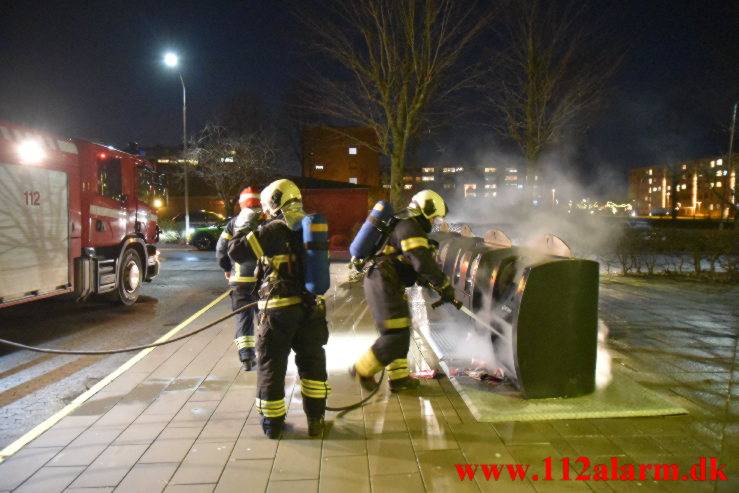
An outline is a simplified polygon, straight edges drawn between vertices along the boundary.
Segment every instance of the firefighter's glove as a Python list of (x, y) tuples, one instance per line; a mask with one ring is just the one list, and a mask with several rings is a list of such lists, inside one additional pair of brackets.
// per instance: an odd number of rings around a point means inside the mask
[(453, 303), (456, 301), (454, 288), (450, 285), (448, 285), (438, 291), (441, 299), (444, 303)]
[(431, 239), (428, 239), (429, 248), (431, 251), (432, 255), (437, 255), (439, 247), (439, 242), (435, 240)]

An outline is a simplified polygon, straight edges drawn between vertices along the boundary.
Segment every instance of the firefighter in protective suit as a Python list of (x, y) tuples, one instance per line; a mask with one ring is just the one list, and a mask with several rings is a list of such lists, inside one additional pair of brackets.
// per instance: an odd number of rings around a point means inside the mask
[(280, 179), (267, 186), (261, 193), (261, 203), (268, 220), (254, 231), (242, 236), (237, 235), (230, 241), (229, 254), (238, 262), (257, 261), (258, 305), (259, 332), (257, 341), (258, 369), (256, 407), (261, 416), (262, 431), (270, 438), (278, 438), (283, 430), (286, 413), (284, 383), (290, 352), (295, 350), (295, 360), (302, 386), (303, 408), (308, 420), (309, 436), (320, 436), (323, 430), (326, 400), (329, 393), (324, 346), (328, 340), (328, 331), (323, 300), (309, 293), (305, 287), (305, 250), (300, 222), (306, 215), (302, 208), (302, 197), (298, 188), (291, 180)]
[[(219, 266), (223, 269), (231, 291), (232, 311), (245, 305), (256, 301), (256, 280), (255, 276), (256, 262), (252, 260), (241, 263), (233, 261), (228, 254), (228, 243), (238, 231), (253, 231), (263, 219), (259, 193), (251, 187), (246, 187), (239, 196), (240, 213), (228, 222), (218, 240), (216, 247), (216, 255)], [(240, 360), (245, 371), (251, 371), (256, 365), (254, 326), (254, 317), (256, 313), (256, 307), (245, 309), (236, 315), (236, 329), (235, 340)]]
[(408, 208), (396, 214), (397, 222), (390, 233), (385, 247), (375, 258), (367, 273), (364, 283), (365, 298), (381, 335), (348, 371), (367, 390), (372, 391), (379, 385), (373, 376), (385, 366), (391, 391), (396, 392), (417, 388), (420, 381), (409, 376), (407, 356), (409, 350), (411, 331), (411, 318), (405, 288), (413, 285), (420, 278), (437, 291), (445, 302), (454, 301), (454, 291), (447, 276), (441, 271), (434, 259), (427, 235), (437, 217), (442, 218), (447, 214), (447, 205), (435, 191), (425, 190), (413, 196)]

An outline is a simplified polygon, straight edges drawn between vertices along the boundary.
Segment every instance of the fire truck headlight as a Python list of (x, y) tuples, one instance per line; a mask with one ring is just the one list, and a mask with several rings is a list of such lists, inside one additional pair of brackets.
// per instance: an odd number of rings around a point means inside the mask
[(95, 255), (95, 248), (93, 247), (85, 247), (83, 250), (84, 254), (89, 257), (94, 257)]
[(30, 139), (19, 143), (17, 150), (19, 155), (20, 161), (25, 164), (36, 164), (42, 161), (47, 156), (40, 142), (34, 139)]
[(154, 200), (153, 205), (155, 208), (159, 208), (162, 207), (163, 203), (162, 200), (157, 198), (157, 199)]

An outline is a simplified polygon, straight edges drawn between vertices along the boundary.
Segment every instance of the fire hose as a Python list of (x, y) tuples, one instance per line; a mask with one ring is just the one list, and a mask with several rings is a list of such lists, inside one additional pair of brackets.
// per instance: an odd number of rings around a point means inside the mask
[[(237, 309), (221, 317), (216, 320), (191, 331), (171, 339), (165, 341), (149, 344), (109, 350), (87, 351), (78, 351), (54, 349), (34, 347), (0, 338), (0, 343), (12, 347), (29, 350), (35, 352), (74, 355), (103, 355), (129, 352), (158, 347), (185, 339), (201, 332), (216, 325), (241, 312), (256, 305), (258, 302), (252, 302)], [(325, 410), (332, 411), (348, 411), (360, 407), (374, 396), (378, 391), (385, 375), (385, 370), (383, 369), (377, 383), (377, 387), (364, 398), (352, 404), (346, 406), (336, 407), (327, 406)], [(462, 305), (461, 301), (455, 299), (447, 302), (452, 304), (458, 309), (462, 310), (466, 314), (485, 326), (490, 330), (502, 336), (501, 334)], [(443, 300), (439, 300), (431, 304), (432, 308), (437, 308), (448, 301)]]
[[(191, 331), (171, 339), (165, 341), (149, 344), (109, 350), (85, 351), (77, 351), (34, 347), (0, 338), (0, 344), (2, 344), (20, 349), (25, 349), (34, 352), (73, 355), (105, 355), (136, 351), (146, 349), (153, 348), (179, 341), (194, 335), (214, 326), (243, 311), (256, 305), (259, 302), (252, 302), (237, 309), (221, 317), (216, 320)], [(360, 407), (375, 395), (379, 389), (379, 386), (385, 374), (385, 370), (383, 368), (377, 387), (363, 399), (347, 406), (335, 407), (326, 406), (326, 410), (331, 411), (348, 411)]]

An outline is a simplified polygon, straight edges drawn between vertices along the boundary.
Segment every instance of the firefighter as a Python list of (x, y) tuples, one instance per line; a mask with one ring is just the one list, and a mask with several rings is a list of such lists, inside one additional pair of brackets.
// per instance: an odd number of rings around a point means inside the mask
[(324, 346), (328, 340), (328, 331), (323, 300), (307, 292), (305, 285), (305, 251), (300, 221), (305, 217), (300, 190), (291, 180), (280, 179), (267, 186), (261, 194), (261, 203), (268, 220), (256, 230), (230, 240), (229, 251), (235, 261), (257, 261), (258, 305), (259, 333), (257, 343), (258, 363), (256, 407), (260, 414), (263, 432), (270, 438), (278, 438), (283, 430), (286, 412), (284, 393), (286, 371), (291, 350), (295, 351), (295, 361), (301, 382), (303, 406), (308, 422), (309, 436), (320, 436), (323, 430), (326, 399), (329, 393)]
[(408, 208), (396, 214), (397, 222), (391, 231), (385, 247), (374, 259), (367, 273), (364, 283), (365, 298), (380, 334), (375, 342), (348, 371), (368, 391), (376, 390), (378, 383), (373, 376), (385, 366), (391, 391), (396, 392), (418, 388), (419, 380), (410, 377), (407, 356), (410, 344), (411, 320), (405, 289), (418, 281), (434, 288), (446, 302), (454, 301), (454, 291), (447, 276), (442, 272), (434, 260), (427, 236), (436, 218), (442, 218), (449, 212), (444, 201), (435, 191), (425, 190), (413, 196)]
[[(255, 276), (256, 262), (250, 261), (239, 263), (230, 258), (228, 254), (228, 243), (236, 233), (254, 230), (263, 219), (259, 197), (259, 193), (251, 187), (246, 187), (239, 196), (240, 213), (228, 222), (218, 240), (216, 247), (216, 256), (219, 264), (222, 269), (231, 289), (232, 311), (245, 305), (256, 301), (256, 280)], [(244, 371), (251, 371), (256, 365), (254, 326), (254, 317), (256, 313), (256, 307), (245, 309), (236, 315), (236, 327), (235, 342)]]

